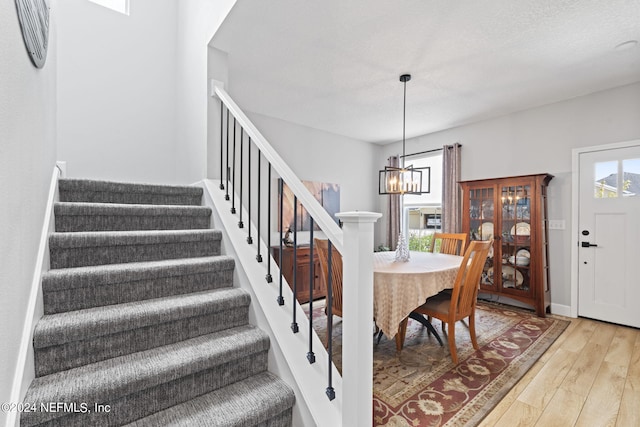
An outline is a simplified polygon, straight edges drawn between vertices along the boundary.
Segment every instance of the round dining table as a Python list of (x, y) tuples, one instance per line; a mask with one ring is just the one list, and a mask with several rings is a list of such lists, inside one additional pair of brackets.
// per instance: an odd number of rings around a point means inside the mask
[(401, 323), (410, 317), (426, 325), (426, 320), (422, 316), (412, 312), (429, 298), (448, 288), (452, 288), (463, 257), (461, 256), (436, 253), (411, 251), (409, 261), (395, 261), (395, 251), (374, 253), (373, 269), (374, 273), (374, 316), (377, 327), (388, 337), (395, 338), (398, 350), (402, 348), (404, 337), (396, 337)]

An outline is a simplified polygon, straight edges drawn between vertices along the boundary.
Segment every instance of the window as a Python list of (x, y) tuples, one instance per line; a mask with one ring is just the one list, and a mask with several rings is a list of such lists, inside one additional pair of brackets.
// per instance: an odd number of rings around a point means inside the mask
[(407, 225), (409, 249), (417, 251), (426, 251), (429, 247), (432, 234), (437, 231), (441, 231), (442, 205), (442, 154), (438, 154), (426, 157), (411, 157), (405, 160), (406, 165), (413, 165), (414, 168), (422, 168), (426, 167), (430, 168), (430, 193), (417, 195), (411, 194), (404, 195), (404, 219)]
[(129, 0), (88, 0), (94, 3), (110, 9), (123, 14), (129, 15)]

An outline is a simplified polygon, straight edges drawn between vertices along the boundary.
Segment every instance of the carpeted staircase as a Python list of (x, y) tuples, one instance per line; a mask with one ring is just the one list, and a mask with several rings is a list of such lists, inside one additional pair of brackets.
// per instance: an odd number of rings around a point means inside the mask
[(51, 270), (44, 275), (42, 284), (45, 315), (35, 327), (34, 342), (36, 376), (23, 402), (33, 404), (36, 411), (21, 413), (21, 426), (291, 426), (294, 395), (289, 386), (267, 371), (268, 335), (248, 323), (249, 294), (233, 286), (234, 259), (221, 254), (221, 231), (210, 229), (211, 209), (201, 206), (202, 188), (163, 186), (63, 179), (59, 182), (60, 203), (55, 204), (55, 231), (49, 241)]

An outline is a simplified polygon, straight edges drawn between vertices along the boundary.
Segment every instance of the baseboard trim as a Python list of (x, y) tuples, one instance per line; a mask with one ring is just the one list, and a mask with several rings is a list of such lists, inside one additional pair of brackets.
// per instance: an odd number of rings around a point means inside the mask
[(567, 305), (566, 305), (551, 303), (550, 310), (551, 308), (551, 313), (568, 317), (575, 317), (571, 315), (571, 307)]
[[(48, 247), (48, 236), (54, 229), (54, 216), (53, 211), (54, 203), (58, 198), (58, 180), (63, 171), (56, 165), (53, 170), (38, 250), (24, 323), (16, 367), (10, 395), (10, 403), (17, 404), (22, 401), (29, 385), (35, 377), (35, 371), (33, 361), (33, 331), (36, 323), (43, 314), (43, 307), (41, 287), (42, 273), (49, 268)], [(20, 420), (18, 411), (9, 411), (6, 416), (5, 425), (9, 427), (19, 427)]]

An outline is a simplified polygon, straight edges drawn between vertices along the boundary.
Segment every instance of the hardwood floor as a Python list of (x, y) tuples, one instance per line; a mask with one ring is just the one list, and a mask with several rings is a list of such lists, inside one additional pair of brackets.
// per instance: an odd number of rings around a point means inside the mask
[(606, 426), (621, 427), (631, 427), (640, 426), (640, 330), (587, 319), (574, 319), (565, 331), (521, 380), (479, 425), (483, 427), (495, 426), (578, 427), (602, 427)]

